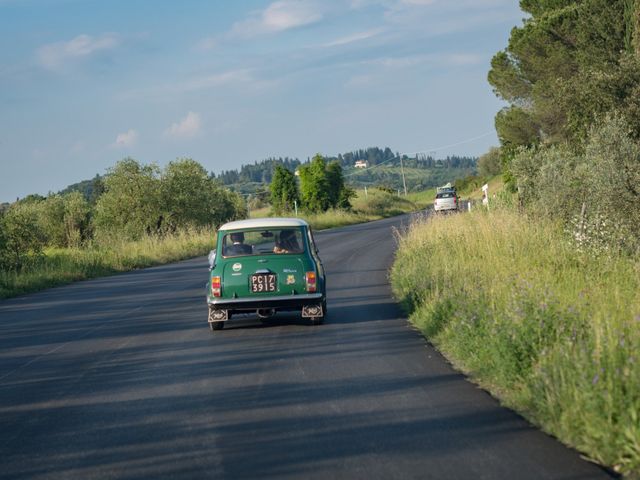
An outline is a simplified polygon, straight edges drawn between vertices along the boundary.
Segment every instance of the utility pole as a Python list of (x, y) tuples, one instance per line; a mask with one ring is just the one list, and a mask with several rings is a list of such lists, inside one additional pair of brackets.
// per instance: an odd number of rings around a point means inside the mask
[(405, 176), (403, 166), (402, 154), (400, 157), (401, 169), (402, 176), (403, 182), (404, 192), (405, 198), (407, 195), (407, 190)]

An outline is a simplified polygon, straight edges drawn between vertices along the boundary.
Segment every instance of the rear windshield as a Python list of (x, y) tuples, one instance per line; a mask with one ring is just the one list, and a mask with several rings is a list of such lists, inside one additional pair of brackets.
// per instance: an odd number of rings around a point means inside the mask
[(455, 194), (454, 192), (439, 192), (441, 193), (437, 193), (436, 197), (437, 199), (446, 198), (452, 198), (456, 195)]
[(305, 246), (301, 229), (293, 227), (294, 228), (280, 228), (259, 230), (241, 231), (230, 232), (224, 235), (222, 242), (222, 255), (225, 257), (233, 257), (270, 254), (299, 254), (304, 252)]

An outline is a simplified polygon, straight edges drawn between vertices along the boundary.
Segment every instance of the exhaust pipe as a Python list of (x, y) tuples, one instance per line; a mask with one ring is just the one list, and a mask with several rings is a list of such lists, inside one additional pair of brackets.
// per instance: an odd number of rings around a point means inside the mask
[(257, 311), (257, 315), (258, 315), (260, 319), (267, 319), (272, 317), (276, 314), (275, 309), (258, 309)]

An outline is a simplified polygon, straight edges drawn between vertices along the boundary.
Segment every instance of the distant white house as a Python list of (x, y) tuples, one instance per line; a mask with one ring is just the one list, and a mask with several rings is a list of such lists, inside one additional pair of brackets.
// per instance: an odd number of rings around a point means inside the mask
[(364, 160), (359, 160), (355, 162), (355, 168), (367, 168), (368, 166), (368, 162)]

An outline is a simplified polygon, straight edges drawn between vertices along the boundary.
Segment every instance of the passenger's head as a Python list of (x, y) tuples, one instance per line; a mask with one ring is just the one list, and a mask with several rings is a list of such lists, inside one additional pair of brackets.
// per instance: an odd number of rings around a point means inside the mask
[(237, 243), (243, 243), (244, 241), (244, 234), (241, 232), (235, 232), (230, 234), (230, 239), (231, 237), (232, 242)]

